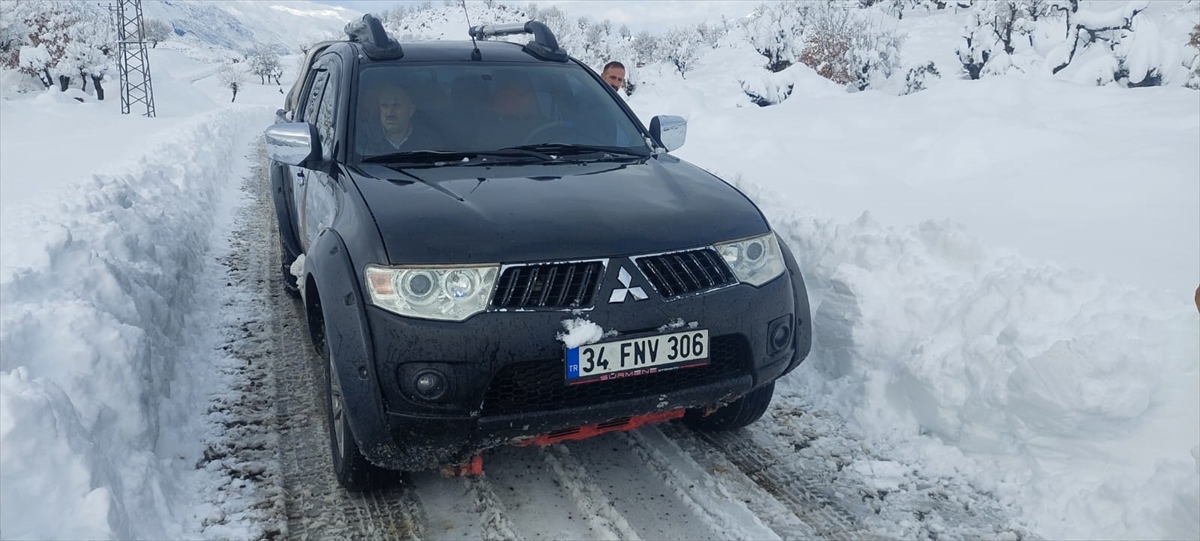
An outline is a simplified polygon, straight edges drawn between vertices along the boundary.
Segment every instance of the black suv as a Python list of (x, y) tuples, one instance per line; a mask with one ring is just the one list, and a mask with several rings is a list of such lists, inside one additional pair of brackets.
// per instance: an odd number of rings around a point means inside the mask
[[(541, 22), (474, 27), (469, 41), (396, 43), (370, 15), (347, 26), (348, 39), (314, 46), (277, 122), (265, 131), (287, 285), (303, 299), (312, 343), (325, 361), (329, 427), (336, 478), (349, 489), (367, 488), (387, 470), (412, 470), (459, 465), (478, 472), (480, 451), (504, 444), (549, 444), (676, 418), (698, 429), (740, 428), (758, 419), (770, 403), (775, 380), (801, 364), (812, 340), (807, 295), (797, 264), (754, 203), (726, 182), (667, 153), (682, 144), (686, 127), (681, 117), (654, 117), (648, 130), (599, 75), (564, 52)], [(534, 38), (526, 45), (487, 38), (528, 33)]]

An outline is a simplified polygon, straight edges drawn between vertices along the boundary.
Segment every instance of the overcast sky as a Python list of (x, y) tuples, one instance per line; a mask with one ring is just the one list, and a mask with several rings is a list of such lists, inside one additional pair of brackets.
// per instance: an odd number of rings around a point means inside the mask
[[(753, 0), (556, 0), (536, 0), (536, 4), (542, 8), (557, 5), (571, 17), (588, 16), (595, 20), (610, 19), (617, 25), (625, 24), (633, 31), (648, 30), (655, 32), (666, 30), (674, 26), (688, 25), (704, 21), (719, 22), (722, 15), (732, 19), (748, 15), (760, 2)], [(323, 3), (343, 6), (363, 12), (381, 11), (399, 4), (421, 4), (418, 0), (314, 0)], [(526, 0), (505, 2), (523, 7), (531, 2)], [(443, 0), (432, 0), (435, 5), (441, 4)]]

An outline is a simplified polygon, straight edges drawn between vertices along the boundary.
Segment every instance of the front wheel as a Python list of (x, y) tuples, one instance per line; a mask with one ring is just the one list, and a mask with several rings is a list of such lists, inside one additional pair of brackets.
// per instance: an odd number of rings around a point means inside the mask
[(380, 485), (386, 476), (384, 471), (370, 464), (361, 453), (345, 414), (345, 403), (337, 371), (327, 348), (322, 348), (326, 370), (326, 403), (329, 433), (334, 470), (338, 483), (348, 490), (354, 492), (365, 491)]
[(721, 431), (737, 429), (750, 425), (761, 417), (767, 409), (773, 397), (774, 381), (766, 385), (754, 390), (735, 401), (720, 408), (705, 417), (703, 410), (688, 410), (685, 414), (683, 421), (686, 425), (696, 430), (711, 431)]

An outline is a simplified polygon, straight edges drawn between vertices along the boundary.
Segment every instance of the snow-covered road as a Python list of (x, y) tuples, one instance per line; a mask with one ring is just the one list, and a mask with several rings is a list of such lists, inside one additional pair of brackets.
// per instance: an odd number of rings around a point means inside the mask
[[(95, 102), (77, 90), (0, 98), (0, 533), (3, 538), (231, 539), (328, 538), (996, 538), (1200, 539), (1200, 329), (1192, 297), (1200, 247), (1200, 102), (1191, 90), (1102, 88), (1013, 77), (949, 82), (916, 95), (847, 94), (807, 72), (789, 101), (771, 108), (741, 107), (730, 60), (717, 53), (684, 80), (669, 72), (654, 74), (629, 102), (640, 115), (683, 114), (689, 118), (689, 141), (678, 155), (722, 176), (754, 200), (800, 259), (814, 313), (814, 352), (803, 366), (778, 383), (773, 407), (751, 428), (724, 435), (704, 435), (673, 424), (548, 448), (500, 448), (486, 455), (483, 478), (444, 478), (431, 471), (405, 476), (390, 490), (358, 496), (337, 489), (330, 471), (320, 382), (299, 306), (279, 289), (274, 221), (267, 199), (261, 134), (282, 98), (278, 85), (248, 85), (234, 105), (215, 79), (186, 76), (208, 68), (159, 49), (161, 59), (181, 72), (159, 71), (160, 118), (122, 116), (115, 101)], [(1096, 223), (1087, 243), (1074, 239)], [(1039, 248), (1064, 256), (1046, 261)]]
[(989, 495), (946, 478), (906, 479), (884, 449), (874, 449), (851, 435), (833, 415), (809, 407), (801, 396), (782, 396), (763, 420), (747, 429), (723, 434), (698, 433), (675, 423), (542, 448), (509, 446), (485, 453), (483, 477), (447, 478), (434, 471), (404, 474), (392, 488), (356, 496), (337, 487), (329, 462), (320, 365), (308, 342), (302, 306), (283, 292), (277, 270), (278, 243), (260, 142), (243, 182), (244, 202), (229, 236), (230, 252), (221, 257), (230, 289), (220, 294), (241, 317), (227, 323), (227, 354), (244, 362), (229, 363), (235, 390), (215, 395), (210, 411), (219, 412), (217, 434), (200, 466), (223, 479), (207, 497), (213, 507), (203, 523), (207, 537), (403, 539), (796, 539), (931, 537), (1029, 538), (1034, 536)]

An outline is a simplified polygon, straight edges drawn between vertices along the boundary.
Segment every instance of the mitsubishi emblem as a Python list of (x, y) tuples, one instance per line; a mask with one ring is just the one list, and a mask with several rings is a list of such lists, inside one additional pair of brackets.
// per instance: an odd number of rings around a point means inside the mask
[(619, 269), (618, 279), (624, 288), (616, 288), (611, 292), (609, 303), (621, 303), (625, 301), (627, 294), (630, 294), (636, 300), (646, 300), (648, 296), (641, 287), (630, 287), (633, 278), (623, 266)]

